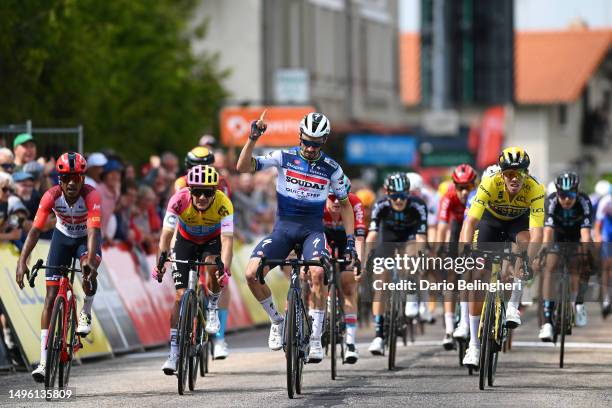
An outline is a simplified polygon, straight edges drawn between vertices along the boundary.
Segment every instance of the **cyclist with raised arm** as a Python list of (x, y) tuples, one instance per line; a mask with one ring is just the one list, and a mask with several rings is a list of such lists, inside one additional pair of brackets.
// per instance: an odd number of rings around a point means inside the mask
[[(341, 272), (340, 285), (342, 291), (344, 303), (343, 307), (346, 326), (346, 344), (345, 363), (353, 364), (357, 362), (359, 355), (355, 345), (356, 341), (357, 315), (357, 283), (361, 280), (359, 276), (348, 273), (352, 269), (348, 268)], [(328, 197), (325, 208), (323, 220), (325, 228), (326, 239), (330, 246), (338, 250), (337, 258), (343, 258), (346, 246), (346, 234), (343, 223), (340, 202), (332, 192)], [(354, 214), (355, 243), (358, 256), (362, 260), (366, 229), (364, 209), (361, 200), (354, 194), (350, 192), (351, 186), (349, 178), (344, 175), (344, 182)]]
[[(475, 170), (469, 164), (461, 164), (454, 169), (452, 176), (453, 183), (442, 197), (439, 203), (438, 214), (438, 219), (435, 244), (439, 246), (436, 251), (439, 256), (457, 257), (459, 236), (464, 219), (464, 215), (469, 193), (474, 190), (477, 177)], [(455, 309), (454, 292), (445, 292), (444, 312), (445, 334), (442, 344), (445, 349), (450, 350), (454, 348), (455, 344), (453, 334), (455, 330)], [(462, 300), (460, 305), (461, 311), (461, 318), (456, 337), (467, 338), (468, 312), (468, 300)], [(442, 280), (454, 283), (456, 279), (455, 273), (443, 273)], [(440, 251), (445, 248), (446, 243), (447, 254)], [(458, 336), (464, 332), (465, 336)]]
[[(230, 269), (233, 253), (233, 206), (228, 197), (218, 189), (219, 175), (212, 166), (198, 165), (190, 169), (187, 176), (188, 187), (179, 190), (169, 199), (159, 243), (159, 258), (152, 277), (156, 279), (165, 272), (164, 264), (169, 258), (170, 245), (176, 228), (178, 232), (173, 251), (176, 259), (186, 261), (191, 260), (198, 261), (205, 257), (205, 262), (212, 262), (219, 253), (224, 266), (224, 271), (217, 271), (216, 278), (211, 280), (208, 296), (208, 304), (206, 314), (206, 333), (213, 334), (218, 332), (220, 325), (218, 314), (218, 304), (222, 289), (228, 285), (231, 274)], [(177, 263), (173, 271), (173, 276), (176, 292), (175, 300), (170, 319), (170, 349), (168, 358), (162, 367), (162, 371), (167, 375), (173, 375), (177, 368), (179, 348), (177, 334), (180, 300), (188, 284), (190, 265), (183, 263)], [(212, 267), (207, 271), (210, 275), (214, 274)]]
[[(553, 341), (554, 333), (552, 321), (554, 308), (553, 283), (553, 273), (556, 269), (560, 258), (560, 249), (572, 244), (579, 254), (588, 248), (578, 243), (591, 243), (591, 229), (593, 222), (592, 205), (588, 196), (579, 190), (580, 180), (577, 174), (573, 172), (567, 172), (558, 176), (555, 180), (556, 191), (547, 198), (545, 226), (544, 230), (543, 247), (547, 252), (543, 273), (543, 300), (544, 322), (539, 333), (540, 340), (547, 342)], [(575, 322), (578, 327), (586, 326), (587, 320), (586, 310), (584, 306), (584, 297), (588, 283), (589, 274), (583, 272), (579, 277), (578, 272), (578, 264), (584, 265), (585, 261), (579, 258), (577, 263), (570, 264), (571, 281), (570, 298), (576, 309)]]
[[(242, 173), (257, 171), (273, 167), (278, 168), (277, 193), (277, 218), (272, 233), (260, 242), (253, 251), (246, 270), (246, 277), (250, 290), (269, 316), (272, 323), (268, 343), (270, 350), (280, 350), (283, 345), (282, 336), (284, 319), (275, 306), (268, 286), (260, 284), (255, 276), (262, 256), (272, 259), (285, 259), (297, 243), (302, 245), (303, 260), (316, 260), (326, 255), (326, 242), (323, 224), (323, 212), (328, 195), (331, 190), (339, 201), (343, 223), (347, 238), (345, 252), (352, 259), (356, 258), (353, 211), (344, 182), (344, 174), (340, 165), (321, 151), (332, 129), (328, 118), (320, 113), (313, 112), (304, 116), (299, 126), (300, 145), (286, 150), (276, 150), (265, 156), (252, 157), (257, 139), (267, 130), (262, 114), (261, 120), (252, 122), (249, 139), (242, 150), (237, 163), (237, 170)], [(308, 361), (312, 363), (320, 362), (324, 356), (321, 342), (328, 288), (324, 285), (323, 267), (310, 267), (310, 276), (312, 285), (309, 303), (309, 314), (312, 318), (312, 331)], [(266, 266), (264, 275), (271, 269)]]
[[(59, 184), (46, 191), (42, 198), (31, 229), (27, 237), (17, 264), (16, 281), (20, 288), (24, 288), (24, 276), (29, 275), (27, 264), (28, 259), (39, 239), (50, 213), (54, 212), (57, 220), (51, 241), (47, 262), (48, 266), (71, 266), (73, 258), (79, 259), (83, 276), (84, 304), (80, 313), (76, 333), (81, 336), (87, 336), (91, 330), (91, 309), (97, 287), (97, 269), (101, 260), (101, 233), (100, 196), (94, 187), (84, 183), (87, 163), (84, 157), (79, 153), (69, 152), (61, 155), (56, 162), (56, 169), (59, 176)], [(56, 270), (46, 269), (46, 295), (41, 318), (41, 354), (39, 366), (31, 373), (36, 382), (43, 382), (45, 375), (47, 337), (53, 305), (58, 292), (61, 275)]]
[[(376, 202), (372, 211), (372, 216), (366, 241), (367, 253), (371, 254), (371, 248), (375, 248), (374, 252), (378, 256), (394, 256), (385, 245), (390, 245), (401, 252), (407, 253), (408, 246), (415, 242), (423, 248), (427, 241), (427, 208), (425, 202), (420, 198), (409, 194), (410, 188), (410, 181), (404, 173), (395, 173), (388, 176), (384, 183), (385, 197)], [(386, 305), (381, 296), (375, 296), (372, 305), (372, 312), (375, 323), (375, 337), (369, 347), (369, 351), (375, 355), (384, 355), (384, 318)], [(407, 317), (415, 317), (418, 313), (418, 303), (407, 301), (405, 313)], [(388, 283), (390, 279), (389, 273), (385, 272), (380, 276)]]
[[(482, 179), (461, 231), (460, 242), (468, 247), (473, 241), (479, 245), (487, 243), (514, 242), (520, 245), (522, 253), (527, 245), (527, 258), (534, 263), (543, 235), (545, 187), (528, 173), (530, 161), (528, 154), (521, 147), (510, 147), (503, 150), (497, 160), (501, 171)], [(480, 354), (480, 342), (478, 338), (478, 331), (483, 302), (474, 299), (469, 303), (470, 343), (463, 362), (464, 365), (478, 367)], [(521, 324), (520, 315), (518, 308), (522, 291), (516, 288), (512, 293), (506, 312), (506, 323), (509, 328), (514, 328)], [(515, 283), (520, 284), (520, 278), (515, 277)]]

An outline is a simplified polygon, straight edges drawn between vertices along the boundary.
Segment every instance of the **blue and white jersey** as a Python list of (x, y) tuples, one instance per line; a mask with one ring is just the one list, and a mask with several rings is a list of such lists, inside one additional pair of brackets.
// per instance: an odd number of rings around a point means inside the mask
[(300, 222), (322, 224), (324, 209), (327, 198), (331, 190), (340, 201), (348, 197), (344, 180), (344, 174), (339, 164), (322, 152), (316, 161), (308, 161), (300, 155), (299, 146), (285, 150), (276, 150), (265, 156), (259, 156), (255, 158), (255, 170), (258, 171), (275, 166), (278, 170), (277, 191), (277, 217), (295, 220), (297, 217)]

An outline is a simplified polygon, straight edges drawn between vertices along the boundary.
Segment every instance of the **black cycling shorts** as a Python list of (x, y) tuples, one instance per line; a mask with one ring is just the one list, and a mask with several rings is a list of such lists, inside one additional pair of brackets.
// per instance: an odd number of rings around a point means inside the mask
[[(175, 258), (178, 260), (201, 260), (210, 255), (219, 255), (221, 251), (220, 237), (213, 238), (213, 239), (202, 244), (195, 243), (186, 239), (179, 234), (177, 234), (177, 238), (174, 247)], [(183, 289), (188, 287), (189, 279), (189, 264), (177, 263), (172, 273), (176, 289)]]
[(479, 223), (474, 242), (480, 243), (516, 242), (516, 237), (520, 232), (529, 230), (529, 214), (525, 214), (513, 220), (501, 220), (485, 211)]

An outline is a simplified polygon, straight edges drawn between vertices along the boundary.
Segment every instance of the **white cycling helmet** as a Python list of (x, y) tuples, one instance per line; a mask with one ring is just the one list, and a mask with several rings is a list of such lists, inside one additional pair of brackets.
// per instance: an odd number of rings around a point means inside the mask
[(603, 180), (603, 179), (598, 181), (595, 185), (595, 193), (600, 196), (603, 196), (607, 194), (610, 190), (610, 184), (607, 180)]
[(331, 126), (329, 121), (326, 116), (321, 113), (313, 112), (304, 116), (304, 117), (300, 123), (300, 130), (301, 134), (314, 138), (325, 138), (329, 135), (331, 130)]
[(555, 181), (552, 181), (548, 183), (546, 191), (547, 193), (547, 195), (549, 195), (556, 192), (557, 191), (556, 186), (554, 182)]
[(409, 178), (410, 182), (410, 191), (419, 190), (419, 191), (423, 189), (424, 183), (422, 176), (417, 173), (413, 172), (409, 172), (405, 175)]
[(499, 165), (490, 165), (492, 166), (488, 166), (483, 173), (483, 178), (486, 177), (491, 177), (501, 170)]

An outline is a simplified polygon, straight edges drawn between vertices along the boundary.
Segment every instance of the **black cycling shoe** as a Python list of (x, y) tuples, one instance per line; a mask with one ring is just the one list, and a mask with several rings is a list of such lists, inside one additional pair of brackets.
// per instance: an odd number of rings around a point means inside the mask
[(612, 305), (609, 303), (608, 303), (602, 306), (602, 315), (603, 319), (606, 319), (608, 315), (612, 312)]

